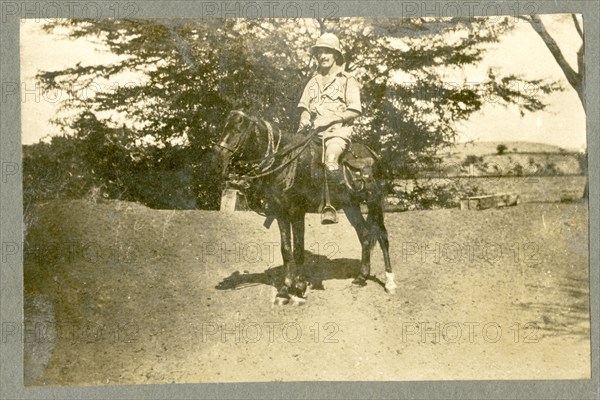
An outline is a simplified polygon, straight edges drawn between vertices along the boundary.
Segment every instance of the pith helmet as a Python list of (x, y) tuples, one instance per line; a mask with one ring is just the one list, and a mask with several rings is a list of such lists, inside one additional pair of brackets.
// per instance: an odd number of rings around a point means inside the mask
[(340, 58), (342, 63), (344, 62), (344, 58), (343, 54), (341, 50), (340, 42), (337, 36), (331, 33), (325, 33), (320, 37), (318, 38), (315, 45), (311, 49), (313, 56), (318, 48), (328, 48), (334, 50), (338, 54)]

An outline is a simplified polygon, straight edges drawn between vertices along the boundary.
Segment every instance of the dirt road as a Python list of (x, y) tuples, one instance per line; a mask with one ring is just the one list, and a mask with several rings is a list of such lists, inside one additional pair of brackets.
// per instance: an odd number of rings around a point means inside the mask
[[(389, 297), (376, 279), (361, 289), (350, 284), (359, 267), (360, 249), (355, 234), (345, 219), (335, 226), (321, 226), (316, 215), (307, 216), (307, 272), (313, 285), (303, 306), (274, 307), (272, 301), (282, 273), (277, 227), (265, 230), (261, 216), (251, 213), (222, 214), (217, 212), (152, 210), (132, 203), (71, 201), (42, 204), (33, 209), (25, 253), (25, 298), (26, 326), (40, 329), (39, 338), (26, 346), (25, 383), (37, 385), (79, 385), (157, 383), (334, 380), (571, 379), (590, 377), (587, 204), (524, 204), (509, 209), (474, 212), (447, 210), (386, 214), (386, 223), (390, 233), (391, 253), (399, 292)], [(376, 247), (371, 270), (377, 279), (384, 281), (381, 253)]]

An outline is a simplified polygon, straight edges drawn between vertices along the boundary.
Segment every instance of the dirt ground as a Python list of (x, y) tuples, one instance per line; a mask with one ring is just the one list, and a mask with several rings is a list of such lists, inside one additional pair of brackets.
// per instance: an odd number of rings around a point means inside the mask
[(385, 281), (381, 252), (377, 246), (371, 262), (374, 277), (364, 289), (350, 284), (359, 267), (360, 248), (354, 232), (343, 216), (338, 225), (320, 226), (317, 214), (307, 216), (306, 248), (308, 276), (313, 285), (304, 305), (274, 306), (272, 302), (282, 274), (277, 225), (265, 230), (262, 217), (246, 212), (227, 214), (218, 212), (153, 210), (136, 204), (120, 202), (57, 201), (37, 206), (32, 212), (25, 252), (25, 324), (37, 337), (25, 344), (25, 383), (29, 385), (77, 385), (272, 381), (350, 380), (550, 379), (581, 379), (590, 377), (590, 343), (587, 203), (522, 204), (508, 209), (476, 211), (444, 210), (386, 214), (398, 292), (393, 297), (385, 293), (381, 281)]

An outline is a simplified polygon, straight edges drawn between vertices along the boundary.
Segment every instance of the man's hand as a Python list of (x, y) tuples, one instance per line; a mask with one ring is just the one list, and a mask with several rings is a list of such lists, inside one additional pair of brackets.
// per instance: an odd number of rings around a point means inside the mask
[(298, 130), (297, 132), (301, 132), (303, 131), (311, 128), (311, 117), (310, 113), (306, 110), (304, 110), (301, 115)]
[(341, 118), (338, 116), (321, 116), (316, 118), (313, 124), (314, 129), (317, 129), (326, 128), (333, 124), (342, 122)]

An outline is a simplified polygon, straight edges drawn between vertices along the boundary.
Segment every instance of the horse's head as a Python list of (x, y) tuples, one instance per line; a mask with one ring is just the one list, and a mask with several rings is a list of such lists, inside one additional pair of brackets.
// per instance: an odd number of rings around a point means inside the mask
[(256, 120), (241, 111), (235, 110), (230, 112), (226, 120), (220, 141), (215, 148), (220, 157), (222, 168), (222, 176), (226, 177), (228, 168), (234, 158), (240, 158), (245, 149), (249, 140), (256, 130)]

